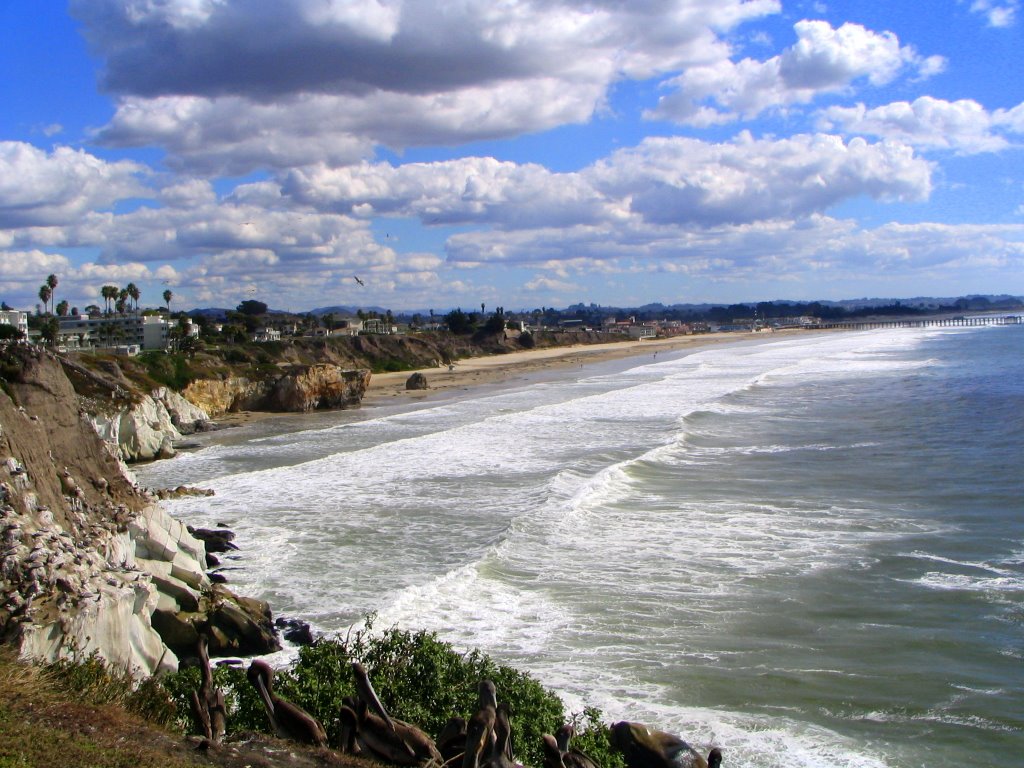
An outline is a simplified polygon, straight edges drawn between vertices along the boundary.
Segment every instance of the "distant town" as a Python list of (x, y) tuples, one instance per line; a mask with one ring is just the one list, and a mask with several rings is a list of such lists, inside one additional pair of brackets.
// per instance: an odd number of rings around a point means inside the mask
[(101, 349), (131, 355), (144, 351), (188, 351), (209, 343), (269, 343), (300, 337), (387, 335), (445, 332), (458, 335), (511, 334), (521, 337), (540, 332), (584, 331), (616, 338), (640, 339), (702, 333), (768, 331), (791, 328), (811, 328), (858, 321), (1015, 312), (1024, 310), (1024, 298), (1004, 295), (950, 298), (878, 299), (803, 302), (777, 301), (723, 305), (703, 304), (650, 304), (637, 307), (615, 307), (581, 303), (560, 309), (545, 307), (516, 311), (479, 304), (479, 310), (456, 308), (437, 314), (433, 309), (399, 313), (380, 308), (324, 307), (300, 313), (270, 309), (266, 303), (249, 298), (232, 309), (171, 310), (174, 293), (165, 289), (162, 306), (140, 307), (140, 293), (134, 285), (102, 287), (100, 297), (105, 305), (91, 304), (80, 309), (54, 299), (60, 280), (51, 274), (40, 288), (40, 303), (31, 311), (16, 310), (4, 302), (0, 311), (0, 339), (14, 339), (50, 346), (64, 352)]

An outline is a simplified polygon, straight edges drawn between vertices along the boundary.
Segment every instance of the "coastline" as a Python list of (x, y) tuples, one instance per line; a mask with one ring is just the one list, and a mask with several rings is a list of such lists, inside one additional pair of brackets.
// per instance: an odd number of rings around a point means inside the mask
[[(781, 338), (807, 332), (797, 329), (766, 333), (730, 333), (690, 335), (646, 340), (631, 340), (598, 344), (525, 350), (505, 354), (467, 358), (456, 361), (451, 369), (445, 366), (379, 374), (373, 374), (362, 403), (368, 406), (379, 405), (397, 398), (419, 400), (444, 391), (501, 383), (542, 371), (580, 367), (613, 360), (702, 347), (755, 339)], [(405, 383), (416, 372), (426, 376), (429, 389), (406, 390)]]
[[(404, 401), (414, 402), (459, 389), (466, 390), (480, 386), (498, 384), (537, 373), (585, 366), (620, 359), (738, 342), (756, 339), (765, 340), (790, 337), (808, 332), (800, 329), (789, 329), (770, 333), (758, 332), (705, 334), (533, 349), (457, 360), (452, 367), (442, 366), (373, 374), (360, 407), (372, 407)], [(273, 418), (294, 416), (302, 414), (262, 411), (242, 411), (222, 415), (214, 420), (220, 427), (233, 427)], [(406, 382), (415, 372), (426, 376), (428, 389), (406, 390)]]

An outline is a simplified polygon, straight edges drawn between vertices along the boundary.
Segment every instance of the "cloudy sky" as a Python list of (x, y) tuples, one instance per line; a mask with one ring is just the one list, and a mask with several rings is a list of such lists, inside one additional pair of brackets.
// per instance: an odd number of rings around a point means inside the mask
[(0, 4), (0, 300), (32, 310), (46, 274), (58, 274), (57, 297), (80, 307), (100, 301), (101, 285), (137, 283), (144, 305), (159, 306), (164, 289), (173, 291), (172, 309), (235, 305), (249, 297), (292, 311), (337, 304), (408, 309), (496, 306), (518, 309), (586, 302), (614, 305), (1024, 292), (1024, 6), (1020, 0), (828, 0), (41, 0), (3, 0)]

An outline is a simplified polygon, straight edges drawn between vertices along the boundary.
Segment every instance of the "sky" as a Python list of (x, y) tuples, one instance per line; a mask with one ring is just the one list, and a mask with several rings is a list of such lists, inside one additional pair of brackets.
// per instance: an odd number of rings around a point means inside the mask
[(292, 312), (333, 305), (401, 310), (562, 307), (579, 302), (612, 306), (1024, 293), (1024, 4), (1019, 0), (840, 1), (742, 0), (0, 0), (0, 300), (33, 312), (47, 274), (58, 275), (55, 297), (77, 307), (101, 305), (100, 286), (137, 284), (143, 306), (159, 306), (170, 289), (173, 309), (234, 306), (249, 298)]

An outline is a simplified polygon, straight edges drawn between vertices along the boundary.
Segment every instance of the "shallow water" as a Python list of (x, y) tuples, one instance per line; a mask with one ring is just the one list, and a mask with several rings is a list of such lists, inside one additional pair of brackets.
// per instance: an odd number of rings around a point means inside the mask
[(494, 388), (417, 404), (264, 422), (204, 437), (209, 447), (140, 469), (141, 482), (157, 487), (183, 483), (213, 488), (217, 496), (169, 502), (171, 512), (199, 526), (225, 522), (237, 532), (242, 554), (227, 574), (237, 591), (269, 599), (276, 612), (308, 619), (320, 631), (342, 631), (372, 610), (380, 624), (433, 629), (460, 648), (478, 647), (536, 675), (577, 710), (585, 703), (601, 707), (609, 719), (635, 718), (684, 735), (691, 743), (722, 746), (728, 766), (896, 766), (1015, 765), (1024, 753), (1024, 472), (1024, 333), (1017, 327), (819, 334), (603, 364), (527, 386)]

